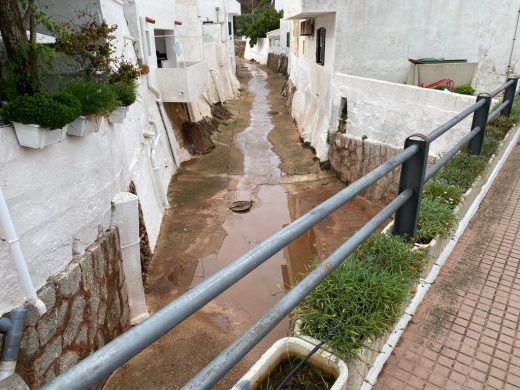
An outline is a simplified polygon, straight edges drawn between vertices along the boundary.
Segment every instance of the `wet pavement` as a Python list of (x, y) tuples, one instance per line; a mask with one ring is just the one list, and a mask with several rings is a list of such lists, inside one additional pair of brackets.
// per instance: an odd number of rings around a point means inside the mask
[[(298, 131), (280, 95), (285, 78), (256, 65), (239, 60), (237, 74), (242, 86), (241, 99), (225, 104), (234, 118), (221, 123), (215, 138), (216, 148), (210, 153), (186, 163), (172, 181), (169, 191), (170, 209), (164, 219), (154, 257), (151, 264), (146, 288), (148, 308), (153, 313), (194, 285), (199, 283), (310, 209), (342, 189), (344, 185), (330, 173), (321, 171), (311, 151), (300, 143)], [(378, 207), (359, 197), (296, 241), (287, 249), (277, 254), (234, 286), (126, 364), (110, 378), (104, 389), (177, 389), (207, 364), (235, 338), (265, 313), (283, 294), (283, 289), (300, 279), (316, 257), (323, 257), (353, 233), (378, 211)], [(277, 339), (289, 334), (289, 321), (283, 321), (214, 388), (229, 389), (263, 352)], [(253, 206), (248, 213), (233, 213), (228, 207), (236, 200), (253, 200)]]

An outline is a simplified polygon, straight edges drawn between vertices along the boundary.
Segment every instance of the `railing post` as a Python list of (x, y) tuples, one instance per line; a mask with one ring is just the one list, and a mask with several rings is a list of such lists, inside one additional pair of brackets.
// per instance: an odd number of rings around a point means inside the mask
[(486, 103), (476, 111), (475, 110), (471, 127), (471, 131), (477, 127), (480, 127), (480, 130), (476, 136), (471, 139), (468, 146), (468, 150), (469, 154), (474, 155), (480, 155), (482, 149), (489, 112), (491, 104), (491, 99), (490, 95), (486, 93), (482, 93), (477, 96), (477, 102), (485, 99)]
[(509, 117), (510, 117), (515, 96), (516, 88), (517, 90), (519, 76), (517, 75), (512, 75), (508, 77), (507, 81), (513, 81), (512, 85), (508, 86), (505, 90), (504, 95), (503, 102), (509, 100), (509, 104), (504, 108), (500, 114), (500, 116)]
[(415, 145), (419, 146), (419, 151), (413, 156), (402, 164), (399, 186), (399, 194), (409, 188), (413, 190), (413, 196), (397, 210), (395, 220), (393, 234), (399, 235), (405, 237), (414, 237), (416, 234), (421, 202), (425, 173), (426, 172), (430, 141), (427, 136), (420, 134), (413, 134), (407, 138), (404, 145), (405, 149), (410, 146)]

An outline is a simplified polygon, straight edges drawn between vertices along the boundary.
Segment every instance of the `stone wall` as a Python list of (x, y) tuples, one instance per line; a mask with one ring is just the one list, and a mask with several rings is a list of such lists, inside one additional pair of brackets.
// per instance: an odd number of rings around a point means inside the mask
[(289, 74), (288, 73), (288, 58), (285, 54), (281, 54), (269, 53), (268, 56), (267, 63), (267, 67), (273, 71), (273, 72), (278, 73), (285, 75)]
[(43, 300), (49, 311), (41, 318), (32, 306), (28, 310), (16, 372), (28, 383), (31, 388), (36, 388), (47, 382), (125, 331), (130, 325), (128, 299), (122, 263), (118, 228), (110, 228), (88, 247), (83, 255), (79, 255), (61, 272), (52, 276), (38, 292), (38, 296)]
[[(340, 178), (340, 179), (348, 184), (352, 183), (397, 154), (400, 150), (388, 145), (358, 139), (350, 138), (340, 133), (332, 134), (330, 138), (329, 158), (332, 168)], [(370, 201), (380, 201), (387, 202), (394, 198), (397, 193), (400, 171), (399, 167), (387, 175), (366, 190), (362, 195)]]

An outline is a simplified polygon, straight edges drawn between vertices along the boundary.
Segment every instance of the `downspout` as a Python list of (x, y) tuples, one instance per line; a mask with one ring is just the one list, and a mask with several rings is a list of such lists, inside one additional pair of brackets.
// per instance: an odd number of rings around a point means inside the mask
[(11, 310), (9, 318), (0, 318), (0, 332), (6, 335), (0, 360), (0, 381), (15, 373), (17, 358), (21, 340), (26, 310), (23, 308), (16, 308)]
[(520, 21), (520, 8), (518, 11), (516, 24), (513, 39), (510, 56), (507, 71), (508, 75), (512, 73), (512, 67), (511, 69), (512, 60), (514, 52), (516, 40), (517, 32), (518, 32), (518, 28)]
[(0, 225), (3, 230), (12, 255), (14, 259), (20, 281), (25, 294), (29, 303), (35, 306), (39, 314), (42, 315), (46, 313), (47, 309), (44, 303), (38, 298), (28, 270), (28, 269), (12, 219), (8, 209), (7, 204), (1, 189), (0, 190)]
[(158, 158), (157, 152), (159, 145), (160, 139), (160, 135), (158, 131), (156, 122), (151, 119), (150, 124), (154, 126), (155, 132), (144, 132), (144, 137), (150, 139), (150, 146), (151, 150), (150, 155), (150, 164), (152, 169), (153, 175), (153, 183), (157, 194), (159, 194), (159, 198), (164, 209), (168, 209), (170, 207), (166, 193), (163, 190), (163, 181), (161, 177), (161, 165), (157, 162)]

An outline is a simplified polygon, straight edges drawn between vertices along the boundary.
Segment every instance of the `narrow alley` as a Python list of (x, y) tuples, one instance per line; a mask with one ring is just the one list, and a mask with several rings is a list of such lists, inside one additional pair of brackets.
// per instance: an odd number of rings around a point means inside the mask
[[(332, 172), (321, 170), (312, 150), (300, 142), (299, 134), (280, 93), (286, 78), (254, 63), (240, 61), (237, 74), (242, 86), (241, 98), (225, 105), (234, 117), (221, 123), (215, 138), (215, 150), (186, 163), (170, 184), (169, 197), (171, 207), (164, 219), (156, 251), (147, 277), (147, 300), (151, 314), (156, 311), (263, 240), (344, 187)], [(297, 282), (307, 270), (316, 256), (321, 257), (365, 223), (379, 208), (362, 198), (358, 198), (271, 259), (121, 368), (107, 382), (105, 389), (153, 388), (158, 389), (179, 388), (242, 332), (253, 323), (284, 294), (284, 289)], [(219, 384), (218, 388), (229, 389), (263, 352), (276, 340), (290, 333), (289, 319), (280, 324), (238, 365)], [(228, 209), (237, 200), (253, 201), (250, 212), (236, 214)], [(347, 214), (350, 222), (345, 224)]]

